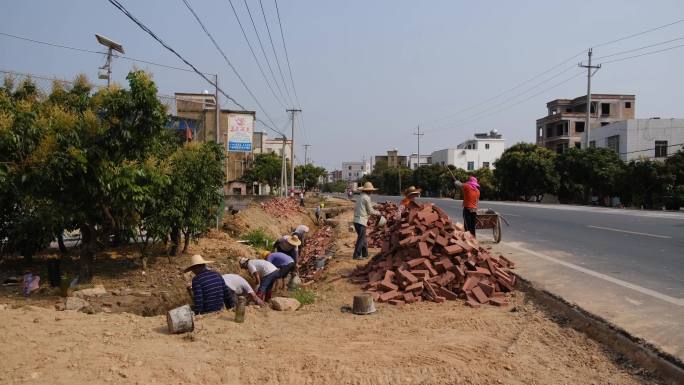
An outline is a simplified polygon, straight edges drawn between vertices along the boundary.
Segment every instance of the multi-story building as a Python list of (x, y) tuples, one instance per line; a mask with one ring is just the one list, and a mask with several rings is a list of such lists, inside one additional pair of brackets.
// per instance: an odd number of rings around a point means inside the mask
[(389, 168), (408, 167), (408, 163), (407, 156), (399, 155), (397, 149), (387, 150), (387, 155), (376, 155), (374, 164), (378, 164), (378, 162), (385, 162)]
[(283, 137), (277, 137), (269, 140), (267, 133), (261, 132), (254, 132), (253, 137), (253, 151), (255, 154), (270, 153), (274, 153), (281, 157), (282, 157), (284, 148), (285, 154), (285, 159), (289, 162), (291, 158), (292, 139), (286, 139), (283, 148)]
[(474, 138), (461, 143), (455, 148), (450, 148), (434, 151), (431, 156), (432, 164), (450, 165), (470, 171), (473, 171), (480, 168), (494, 168), (494, 162), (500, 157), (504, 150), (505, 145), (505, 141), (502, 136), (495, 129), (487, 133), (476, 133)]
[(341, 179), (351, 182), (352, 181), (357, 181), (365, 175), (369, 174), (371, 172), (370, 167), (370, 163), (366, 161), (359, 162), (355, 161), (349, 162), (343, 162), (342, 165), (341, 175)]
[[(545, 147), (560, 153), (572, 147), (580, 148), (585, 135), (586, 109), (586, 95), (573, 99), (557, 99), (547, 103), (548, 115), (536, 121), (535, 137), (537, 145)], [(601, 94), (591, 94), (591, 125), (590, 136), (594, 128), (607, 125), (615, 122), (635, 118), (635, 95)]]
[(326, 182), (331, 183), (333, 183), (343, 179), (342, 176), (342, 170), (335, 170), (327, 173), (326, 178)]
[(617, 152), (623, 161), (628, 161), (642, 159), (664, 159), (684, 147), (684, 119), (668, 119), (652, 118), (650, 119), (631, 119), (613, 123), (594, 129), (591, 133), (590, 146), (610, 148)]
[[(419, 166), (418, 159), (418, 154), (416, 153), (412, 153), (408, 158), (408, 164), (409, 168), (414, 169), (415, 169)], [(432, 163), (432, 159), (431, 155), (421, 154), (420, 157), (420, 165), (428, 165)]]

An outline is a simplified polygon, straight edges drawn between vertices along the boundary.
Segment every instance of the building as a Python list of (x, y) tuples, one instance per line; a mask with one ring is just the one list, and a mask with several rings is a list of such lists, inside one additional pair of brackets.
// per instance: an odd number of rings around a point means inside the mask
[[(412, 153), (408, 158), (408, 164), (409, 168), (414, 169), (418, 168), (418, 154), (416, 153)], [(428, 165), (432, 163), (432, 159), (431, 155), (421, 154), (420, 157), (420, 165)]]
[(328, 173), (327, 177), (327, 181), (330, 183), (333, 183), (339, 181), (339, 180), (343, 180), (342, 175), (342, 170), (335, 170), (333, 171)]
[(215, 95), (206, 93), (175, 93), (175, 115), (180, 118), (192, 121), (197, 122), (196, 126), (193, 130), (192, 135), (193, 140), (204, 142), (211, 141), (218, 141), (221, 139), (217, 136), (216, 125), (216, 99)]
[(375, 166), (380, 162), (386, 163), (389, 168), (408, 167), (408, 162), (406, 156), (399, 155), (397, 149), (387, 150), (387, 155), (375, 155)]
[(487, 133), (476, 133), (473, 139), (468, 140), (460, 144), (455, 148), (449, 148), (432, 152), (431, 156), (432, 164), (451, 165), (469, 171), (473, 171), (480, 168), (494, 168), (494, 162), (502, 155), (505, 145), (505, 141), (502, 136), (495, 129)]
[[(253, 137), (253, 151), (255, 154), (274, 153), (281, 157), (283, 153), (283, 137), (277, 137), (269, 140), (267, 133), (261, 132), (254, 132)], [(292, 139), (286, 139), (284, 148), (286, 161), (290, 162), (291, 157)]]
[(618, 153), (623, 161), (628, 161), (640, 159), (663, 159), (675, 153), (684, 147), (684, 119), (667, 119), (653, 118), (651, 119), (630, 119), (598, 127), (591, 132), (590, 146), (612, 149)]
[[(571, 147), (580, 148), (584, 138), (586, 118), (586, 95), (573, 99), (557, 99), (547, 103), (548, 115), (536, 121), (535, 137), (537, 145), (545, 147), (560, 153)], [(635, 119), (635, 95), (604, 94), (591, 94), (591, 129), (627, 119)]]
[(350, 162), (343, 162), (342, 165), (341, 175), (341, 179), (349, 182), (353, 181), (357, 181), (364, 176), (371, 172), (370, 167), (370, 163), (365, 161), (359, 162), (352, 161)]

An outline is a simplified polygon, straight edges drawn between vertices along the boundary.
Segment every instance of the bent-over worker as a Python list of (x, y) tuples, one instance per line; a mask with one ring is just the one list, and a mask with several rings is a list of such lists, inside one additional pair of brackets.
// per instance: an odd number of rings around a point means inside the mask
[(403, 212), (407, 210), (410, 203), (420, 196), (422, 190), (413, 186), (408, 187), (403, 193), (404, 197), (400, 203), (397, 215), (400, 218)]
[(359, 188), (361, 193), (355, 204), (355, 208), (353, 221), (355, 230), (357, 234), (357, 238), (352, 259), (362, 259), (368, 257), (368, 248), (366, 234), (366, 229), (370, 215), (375, 215), (379, 216), (381, 213), (374, 209), (369, 195), (372, 191), (376, 191), (371, 182), (365, 182), (363, 187)]
[(275, 241), (274, 246), (275, 251), (284, 253), (292, 257), (296, 261), (298, 257), (298, 248), (302, 243), (297, 235), (293, 234), (294, 235), (285, 235), (281, 237)]
[(191, 264), (184, 271), (192, 271), (195, 276), (192, 278), (192, 290), (193, 304), (192, 309), (195, 314), (202, 314), (219, 311), (225, 306), (228, 310), (235, 306), (234, 297), (234, 293), (227, 285), (219, 273), (215, 271), (208, 269), (206, 265), (214, 262), (204, 260), (201, 255), (193, 255), (191, 258)]
[(239, 262), (240, 267), (248, 270), (250, 274), (254, 277), (256, 284), (256, 295), (263, 300), (269, 300), (271, 297), (273, 285), (279, 277), (279, 272), (278, 268), (268, 261), (260, 259), (253, 259), (241, 258)]
[(303, 247), (306, 243), (306, 236), (309, 231), (310, 231), (309, 227), (303, 224), (299, 224), (294, 230), (292, 234), (297, 236), (301, 242), (301, 246)]
[(279, 276), (278, 278), (282, 280), (284, 288), (285, 279), (289, 274), (295, 270), (295, 261), (289, 255), (279, 252), (269, 253), (265, 260), (270, 262), (279, 269)]
[(264, 306), (264, 303), (255, 293), (253, 289), (247, 281), (241, 276), (237, 274), (223, 274), (222, 277), (226, 285), (233, 291), (235, 296), (248, 296), (255, 303), (260, 306)]
[(463, 217), (465, 230), (470, 232), (474, 237), (476, 234), (476, 223), (477, 211), (480, 194), (480, 185), (479, 185), (476, 177), (471, 175), (467, 182), (463, 183), (454, 178), (455, 187), (462, 189), (463, 209)]

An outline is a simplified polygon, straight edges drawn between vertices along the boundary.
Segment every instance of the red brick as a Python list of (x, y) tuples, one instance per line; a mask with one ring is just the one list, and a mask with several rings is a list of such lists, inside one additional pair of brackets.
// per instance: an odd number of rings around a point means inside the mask
[(408, 271), (402, 270), (398, 270), (399, 275), (401, 276), (409, 282), (411, 283), (415, 283), (418, 282), (418, 278), (414, 275)]
[(440, 276), (438, 282), (441, 286), (445, 286), (452, 282), (456, 277), (456, 275), (449, 271)]
[(478, 285), (482, 290), (486, 296), (490, 297), (493, 295), (494, 291), (495, 290), (493, 286), (480, 282)]
[(387, 292), (380, 295), (379, 300), (379, 301), (384, 302), (397, 297), (401, 294), (397, 291), (389, 291), (391, 292)]
[(466, 305), (473, 308), (479, 308), (480, 306), (480, 305), (477, 301), (469, 299), (468, 301), (467, 299)]
[(428, 247), (427, 243), (423, 242), (419, 242), (421, 243), (418, 243), (419, 250), (421, 257), (426, 257), (430, 256), (430, 250)]
[(435, 242), (440, 245), (440, 246), (445, 247), (448, 245), (448, 239), (445, 237), (440, 235), (440, 236), (437, 237)]
[(426, 225), (428, 225), (432, 224), (438, 220), (439, 219), (439, 215), (436, 213), (429, 213), (423, 217), (423, 219)]
[(438, 273), (433, 267), (429, 260), (424, 260), (426, 261), (422, 264), (426, 267), (432, 277), (433, 276), (438, 275)]
[(432, 298), (436, 298), (437, 296), (437, 295), (434, 289), (433, 284), (429, 283), (428, 282), (425, 286), (425, 288), (427, 292)]
[(470, 290), (477, 285), (479, 281), (478, 277), (467, 277), (462, 287), (463, 292), (464, 291), (468, 291)]
[(393, 291), (398, 290), (398, 286), (390, 282), (384, 281), (380, 282), (377, 286), (387, 291)]
[(445, 301), (446, 300), (445, 297), (439, 296), (435, 296), (433, 299), (434, 302), (441, 303)]
[(406, 262), (409, 267), (412, 268), (417, 266), (421, 264), (425, 261), (425, 258), (415, 258), (417, 259), (413, 259)]
[(410, 272), (420, 280), (421, 279), (426, 279), (430, 278), (430, 272), (427, 270), (410, 270)]
[(479, 267), (476, 267), (475, 270), (467, 270), (466, 273), (468, 275), (472, 275), (487, 276), (491, 275), (490, 271), (487, 269)]
[(416, 242), (416, 237), (414, 236), (410, 236), (399, 241), (399, 245), (401, 246), (405, 246)]
[(435, 287), (435, 292), (439, 295), (447, 299), (448, 300), (456, 300), (458, 299), (458, 295), (447, 289), (442, 287), (437, 287), (436, 289)]
[(472, 294), (474, 295), (478, 302), (483, 303), (489, 302), (489, 298), (483, 291), (479, 286), (476, 286), (471, 289)]
[(394, 279), (395, 275), (394, 271), (388, 270), (387, 270), (384, 275), (384, 279), (383, 280), (387, 282), (390, 282)]
[(451, 270), (454, 265), (452, 261), (448, 258), (446, 257), (444, 257), (440, 259), (440, 263), (441, 263), (445, 270)]
[(404, 293), (404, 299), (407, 303), (411, 303), (416, 301), (416, 298), (413, 293), (409, 292), (405, 292), (407, 293)]
[(445, 247), (444, 249), (449, 255), (458, 254), (464, 252), (465, 250), (464, 248), (457, 244), (456, 244)]
[(422, 290), (423, 288), (423, 282), (417, 282), (406, 287), (405, 290), (406, 292), (418, 290)]

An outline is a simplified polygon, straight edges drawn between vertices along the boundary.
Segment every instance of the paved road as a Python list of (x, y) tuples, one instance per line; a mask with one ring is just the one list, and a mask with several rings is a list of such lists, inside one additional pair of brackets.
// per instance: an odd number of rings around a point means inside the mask
[[(521, 243), (531, 250), (556, 251), (564, 252), (561, 260), (611, 277), (629, 282), (674, 298), (684, 298), (684, 213), (623, 210), (594, 207), (497, 202), (482, 201), (480, 208), (490, 208), (504, 215), (511, 226), (503, 226), (503, 241)], [(461, 200), (421, 198), (436, 203), (452, 217), (462, 222)], [(374, 201), (397, 200), (399, 197), (375, 196)], [(486, 236), (491, 231), (483, 231)]]

